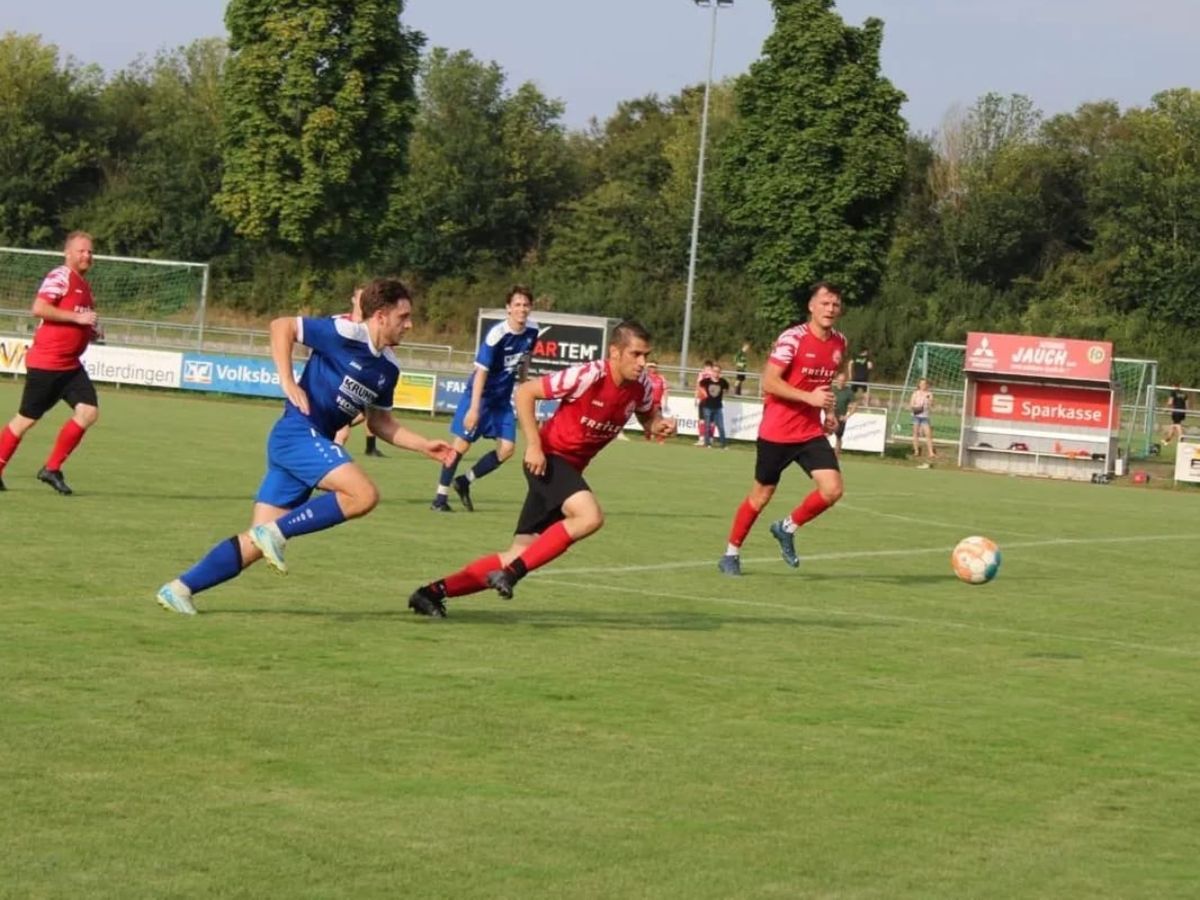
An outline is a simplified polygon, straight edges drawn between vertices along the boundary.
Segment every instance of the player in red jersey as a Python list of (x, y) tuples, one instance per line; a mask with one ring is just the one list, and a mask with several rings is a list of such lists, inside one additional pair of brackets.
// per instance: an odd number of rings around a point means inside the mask
[(788, 516), (770, 526), (771, 535), (778, 541), (783, 559), (792, 568), (800, 564), (794, 545), (794, 531), (836, 503), (844, 492), (838, 461), (827, 435), (836, 429), (837, 419), (833, 414), (834, 396), (830, 386), (843, 361), (847, 345), (845, 337), (833, 327), (842, 313), (840, 290), (825, 281), (812, 286), (808, 304), (809, 322), (788, 328), (777, 339), (763, 372), (762, 385), (765, 403), (757, 441), (757, 457), (753, 487), (735, 514), (725, 555), (718, 562), (719, 571), (729, 575), (740, 575), (740, 548), (759, 514), (772, 498), (784, 469), (794, 462), (800, 464), (817, 486)]
[[(647, 363), (646, 370), (647, 377), (651, 384), (652, 394), (652, 403), (661, 410), (665, 409), (666, 390), (668, 386), (664, 377), (659, 373), (657, 363), (652, 361)], [(646, 441), (650, 441), (656, 438), (647, 430), (644, 435)], [(665, 443), (666, 437), (660, 434), (656, 439), (660, 445)]]
[(84, 277), (93, 263), (93, 244), (90, 234), (78, 230), (68, 235), (64, 248), (65, 265), (57, 267), (46, 275), (33, 301), (32, 313), (41, 319), (25, 361), (27, 372), (19, 411), (0, 433), (0, 490), (4, 490), (2, 475), (24, 436), (60, 399), (73, 407), (73, 415), (62, 427), (48, 458), (36, 477), (64, 495), (73, 493), (62, 475), (61, 466), (98, 418), (98, 401), (95, 389), (80, 360), (90, 341), (98, 336), (97, 320), (91, 288)]
[[(472, 594), (490, 586), (506, 599), (512, 598), (514, 584), (527, 574), (560, 556), (571, 544), (592, 535), (605, 521), (600, 506), (582, 474), (591, 459), (619, 434), (632, 413), (636, 415), (648, 433), (669, 436), (676, 424), (662, 415), (652, 398), (652, 386), (645, 373), (650, 336), (638, 322), (626, 321), (617, 326), (611, 335), (607, 360), (579, 365), (523, 383), (516, 392), (516, 411), (526, 442), (523, 465), (529, 489), (508, 550), (477, 559), (459, 571), (418, 588), (409, 599), (409, 607), (419, 615), (446, 617), (445, 598)], [(560, 406), (539, 430), (536, 418), (536, 404), (539, 399), (560, 399)]]

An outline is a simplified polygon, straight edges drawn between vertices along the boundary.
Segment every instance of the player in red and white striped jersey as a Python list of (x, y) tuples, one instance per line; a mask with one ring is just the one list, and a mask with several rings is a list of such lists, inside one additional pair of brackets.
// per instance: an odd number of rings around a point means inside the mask
[(837, 419), (833, 413), (834, 395), (830, 386), (846, 354), (846, 338), (833, 328), (843, 310), (839, 289), (823, 281), (812, 287), (808, 304), (809, 322), (791, 327), (779, 335), (764, 370), (761, 386), (766, 400), (758, 435), (754, 484), (735, 514), (725, 555), (718, 562), (719, 571), (729, 575), (740, 575), (740, 548), (760, 513), (771, 500), (783, 471), (794, 462), (800, 465), (813, 480), (816, 488), (786, 517), (772, 524), (769, 531), (779, 544), (783, 560), (793, 568), (800, 564), (794, 545), (794, 531), (836, 503), (844, 493), (839, 463), (827, 436), (836, 429)]
[[(72, 493), (61, 472), (62, 464), (81, 441), (85, 433), (98, 420), (98, 401), (95, 389), (80, 359), (89, 343), (98, 336), (97, 319), (91, 289), (84, 277), (93, 262), (93, 240), (86, 232), (78, 231), (68, 235), (64, 248), (65, 265), (56, 268), (46, 275), (32, 304), (32, 313), (41, 319), (26, 358), (26, 377), (19, 411), (0, 432), (0, 476), (26, 433), (61, 399), (70, 405), (74, 412), (60, 431), (49, 456), (36, 477), (66, 496)], [(0, 491), (5, 486), (0, 478)]]
[[(491, 586), (505, 599), (511, 598), (514, 584), (527, 574), (558, 557), (574, 543), (596, 532), (604, 522), (603, 512), (582, 473), (593, 458), (619, 434), (631, 415), (636, 415), (647, 432), (668, 437), (675, 429), (675, 421), (663, 418), (645, 369), (650, 346), (650, 336), (638, 322), (626, 321), (617, 326), (610, 337), (607, 359), (576, 366), (522, 384), (516, 394), (517, 417), (526, 440), (524, 469), (529, 491), (516, 525), (514, 540), (507, 551), (478, 558), (460, 571), (418, 588), (409, 599), (410, 609), (421, 615), (445, 617), (445, 598), (475, 593)], [(539, 430), (535, 406), (540, 399), (560, 399), (558, 409)]]

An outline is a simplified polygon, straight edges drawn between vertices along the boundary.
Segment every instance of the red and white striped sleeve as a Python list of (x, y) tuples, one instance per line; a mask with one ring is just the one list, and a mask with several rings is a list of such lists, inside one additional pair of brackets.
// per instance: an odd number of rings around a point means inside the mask
[(654, 406), (654, 386), (648, 375), (644, 372), (639, 378), (639, 383), (642, 389), (642, 395), (639, 401), (635, 407), (636, 412), (642, 413), (649, 412)]
[(55, 304), (68, 293), (70, 278), (70, 270), (65, 266), (58, 266), (46, 275), (37, 292), (38, 297), (50, 303)]
[(559, 399), (572, 400), (577, 399), (602, 377), (604, 370), (604, 361), (595, 361), (574, 366), (546, 375), (542, 377), (543, 390), (547, 399)]
[(795, 357), (800, 341), (806, 329), (804, 325), (789, 328), (780, 334), (769, 356), (769, 361), (785, 368), (790, 364)]

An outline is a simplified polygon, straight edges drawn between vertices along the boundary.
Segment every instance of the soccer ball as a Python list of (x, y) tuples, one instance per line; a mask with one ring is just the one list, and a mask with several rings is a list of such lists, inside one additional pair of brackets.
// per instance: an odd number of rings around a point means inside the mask
[(978, 536), (970, 536), (960, 541), (953, 550), (951, 558), (952, 569), (959, 579), (970, 584), (982, 584), (991, 581), (997, 574), (1001, 561), (1001, 553), (996, 543), (986, 537)]

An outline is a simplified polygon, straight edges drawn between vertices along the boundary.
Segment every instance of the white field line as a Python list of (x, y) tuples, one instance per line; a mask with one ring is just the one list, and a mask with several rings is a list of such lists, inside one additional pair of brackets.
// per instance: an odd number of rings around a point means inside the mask
[[(926, 519), (891, 513), (882, 512), (851, 504), (841, 503), (836, 507), (854, 512), (861, 512), (879, 517), (892, 519), (941, 528), (952, 529), (957, 531), (977, 529), (979, 524), (966, 525), (935, 520)], [(1021, 537), (1036, 537), (1037, 534), (1007, 529), (992, 529), (991, 533), (1000, 535), (1009, 534)]]
[[(599, 574), (603, 575), (713, 567), (721, 554), (718, 550), (711, 557), (701, 560), (690, 560), (623, 566), (556, 568), (545, 573), (534, 572), (529, 575), (536, 578)], [(1049, 538), (1041, 540), (1021, 542), (1005, 542), (1000, 550), (1057, 546), (1119, 544), (1148, 542), (1194, 540), (1200, 538), (1199, 533), (1129, 536), (1072, 538)], [(802, 562), (932, 554), (949, 554), (953, 548), (952, 544), (934, 547), (831, 552), (800, 555)], [(777, 561), (780, 557), (776, 554), (768, 557), (744, 558), (744, 562), (757, 564)]]
[(1183, 648), (1078, 635), (957, 622), (953, 621), (845, 610), (825, 606), (819, 607), (674, 593), (637, 587), (623, 587), (607, 583), (565, 581), (552, 576), (538, 579), (539, 583), (588, 590), (599, 590), (640, 596), (778, 610), (798, 614), (812, 614), (919, 626), (937, 629), (975, 632), (1069, 642), (1079, 642), (1126, 650), (1144, 651), (1200, 659), (1200, 652)]

